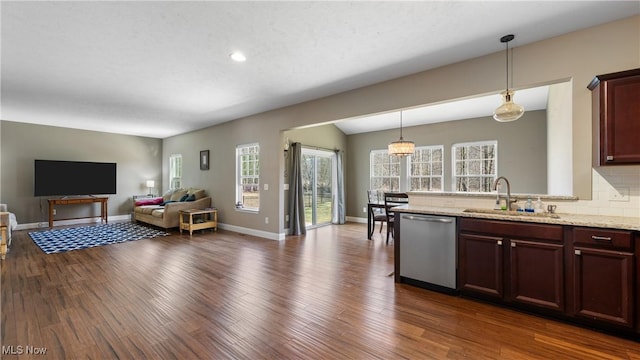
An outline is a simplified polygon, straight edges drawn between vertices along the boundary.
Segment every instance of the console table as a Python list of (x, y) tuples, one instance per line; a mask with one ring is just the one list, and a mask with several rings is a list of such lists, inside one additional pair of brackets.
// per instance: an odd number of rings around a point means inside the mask
[[(83, 197), (81, 198), (70, 198), (48, 199), (49, 209), (48, 224), (50, 228), (53, 227), (54, 208), (58, 205), (88, 204), (99, 203), (101, 204), (101, 222), (108, 223), (107, 216), (108, 212), (107, 207), (108, 197)], [(91, 218), (95, 216), (88, 216), (86, 217), (78, 217), (81, 218)]]

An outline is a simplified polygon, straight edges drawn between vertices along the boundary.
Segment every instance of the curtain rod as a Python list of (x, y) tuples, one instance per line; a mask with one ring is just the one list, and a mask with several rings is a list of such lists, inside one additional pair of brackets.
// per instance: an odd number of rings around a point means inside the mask
[(321, 150), (333, 152), (340, 151), (340, 149), (331, 149), (320, 147), (315, 146), (311, 146), (305, 145), (301, 143), (301, 146), (304, 148), (315, 150)]

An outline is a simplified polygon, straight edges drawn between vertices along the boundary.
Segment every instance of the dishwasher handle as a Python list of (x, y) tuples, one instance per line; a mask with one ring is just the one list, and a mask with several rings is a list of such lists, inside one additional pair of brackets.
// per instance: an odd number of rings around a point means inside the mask
[(411, 215), (404, 215), (403, 214), (402, 219), (411, 220), (423, 221), (427, 222), (448, 223), (452, 223), (453, 219), (449, 218), (433, 217), (427, 217)]

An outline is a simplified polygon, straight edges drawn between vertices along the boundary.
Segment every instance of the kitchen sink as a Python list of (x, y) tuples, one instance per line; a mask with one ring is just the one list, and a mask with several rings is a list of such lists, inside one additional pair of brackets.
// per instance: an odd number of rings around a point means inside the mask
[(489, 209), (481, 209), (471, 208), (469, 209), (465, 209), (464, 212), (469, 213), (490, 214), (497, 215), (510, 216), (533, 217), (553, 218), (556, 219), (561, 217), (554, 213), (538, 213), (530, 212), (512, 211)]

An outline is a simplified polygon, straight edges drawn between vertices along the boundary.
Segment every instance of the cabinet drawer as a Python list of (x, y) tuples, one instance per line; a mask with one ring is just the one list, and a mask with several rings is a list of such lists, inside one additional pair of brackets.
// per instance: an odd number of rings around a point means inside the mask
[(588, 245), (607, 248), (615, 248), (631, 250), (633, 249), (633, 241), (632, 234), (630, 231), (589, 228), (573, 228), (573, 244)]
[(461, 218), (459, 224), (459, 230), (462, 232), (469, 232), (487, 234), (512, 238), (521, 238), (524, 236), (528, 239), (533, 239), (559, 242), (563, 242), (563, 227), (559, 225), (535, 224), (529, 223), (479, 219), (465, 218)]

